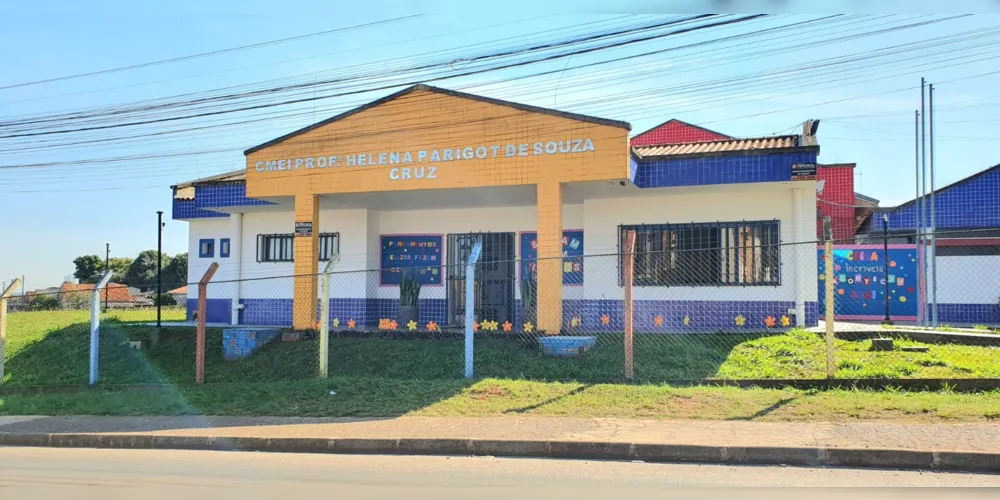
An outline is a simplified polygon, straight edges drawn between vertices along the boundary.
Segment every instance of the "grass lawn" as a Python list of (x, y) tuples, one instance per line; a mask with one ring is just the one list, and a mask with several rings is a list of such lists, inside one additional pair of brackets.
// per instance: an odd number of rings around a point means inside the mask
[[(705, 378), (746, 379), (825, 378), (825, 346), (822, 337), (801, 330), (768, 334), (637, 334), (635, 342), (635, 368), (637, 380), (648, 382)], [(5, 385), (13, 386), (86, 384), (88, 375), (89, 313), (85, 311), (53, 311), (9, 314)], [(102, 321), (100, 377), (104, 384), (164, 383), (187, 384), (194, 380), (194, 328), (172, 328), (157, 347), (144, 351), (129, 350), (127, 340), (147, 338), (155, 329), (133, 323), (154, 320), (155, 310), (110, 311)], [(401, 333), (394, 338), (331, 338), (330, 371), (332, 376), (432, 380), (458, 380), (463, 370), (463, 343), (458, 340), (420, 340)], [(842, 378), (1000, 378), (1000, 348), (941, 344), (930, 346), (930, 352), (869, 352), (870, 341), (836, 340), (837, 377)], [(603, 334), (594, 349), (577, 359), (549, 358), (513, 339), (478, 338), (475, 349), (475, 376), (516, 379), (607, 382), (623, 378), (622, 335)], [(214, 383), (276, 382), (314, 378), (317, 365), (317, 341), (271, 343), (246, 360), (227, 362), (222, 359), (221, 330), (208, 329), (205, 381)], [(165, 320), (183, 319), (183, 310), (169, 309)], [(896, 345), (924, 345), (899, 338)]]
[(59, 394), (0, 396), (0, 415), (63, 415), (86, 414), (121, 415), (235, 415), (358, 417), (390, 417), (402, 415), (447, 416), (496, 416), (512, 414), (559, 417), (606, 417), (629, 418), (789, 421), (889, 420), (903, 422), (973, 422), (1000, 421), (1000, 392), (973, 393), (829, 390), (813, 391), (711, 387), (673, 387), (662, 385), (591, 384), (491, 379), (469, 382), (458, 380), (424, 380), (335, 377), (330, 379), (198, 387), (191, 386)]

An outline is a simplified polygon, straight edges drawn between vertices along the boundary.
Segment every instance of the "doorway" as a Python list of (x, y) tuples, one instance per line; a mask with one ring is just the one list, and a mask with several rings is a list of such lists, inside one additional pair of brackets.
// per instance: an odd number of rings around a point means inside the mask
[(476, 241), (482, 239), (482, 251), (476, 267), (476, 276), (474, 296), (475, 306), (475, 317), (479, 320), (489, 320), (501, 322), (514, 321), (515, 266), (515, 233), (467, 233), (463, 234), (448, 234), (447, 239), (447, 296), (449, 324), (455, 326), (464, 325), (465, 317), (465, 289), (466, 267), (469, 256)]

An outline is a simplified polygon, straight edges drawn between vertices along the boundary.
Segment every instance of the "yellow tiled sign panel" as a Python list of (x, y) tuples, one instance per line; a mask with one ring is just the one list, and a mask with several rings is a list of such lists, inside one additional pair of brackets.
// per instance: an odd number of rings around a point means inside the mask
[(532, 111), (421, 89), (417, 89), (393, 99), (247, 154), (247, 195), (254, 197), (517, 185), (556, 181), (564, 182), (623, 179), (628, 176), (628, 129)]

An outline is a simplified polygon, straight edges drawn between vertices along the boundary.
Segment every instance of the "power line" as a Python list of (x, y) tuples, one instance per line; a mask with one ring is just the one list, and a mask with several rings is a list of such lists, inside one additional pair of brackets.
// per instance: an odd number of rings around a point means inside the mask
[(423, 14), (415, 14), (395, 18), (340, 28), (280, 39), (240, 46), (184, 56), (137, 64), (58, 77), (3, 86), (0, 86), (0, 90), (4, 90), (99, 75), (185, 61), (205, 57), (240, 51), (327, 35), (382, 25), (419, 18)]

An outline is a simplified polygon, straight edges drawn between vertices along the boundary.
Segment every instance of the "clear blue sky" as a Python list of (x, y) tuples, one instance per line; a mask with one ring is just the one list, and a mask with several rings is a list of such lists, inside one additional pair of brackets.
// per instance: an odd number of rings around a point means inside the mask
[[(999, 59), (967, 62), (1000, 55), (1000, 46), (988, 39), (977, 49), (965, 45), (953, 63), (917, 56), (891, 64), (861, 66), (849, 71), (799, 71), (801, 80), (779, 76), (713, 89), (703, 84), (830, 58), (1000, 25), (998, 16), (982, 15), (776, 55), (750, 46), (729, 45), (694, 58), (689, 52), (667, 53), (589, 70), (572, 70), (576, 65), (809, 19), (805, 16), (776, 18), (749, 25), (650, 43), (597, 55), (581, 56), (514, 71), (435, 82), (439, 86), (631, 122), (635, 133), (674, 117), (739, 137), (798, 132), (801, 121), (820, 117), (821, 163), (857, 162), (856, 188), (890, 206), (913, 197), (912, 109), (919, 106), (919, 77), (938, 82), (938, 185), (942, 186), (1000, 162), (999, 75), (967, 77), (1000, 70)], [(593, 29), (655, 17), (622, 18), (625, 13), (665, 15), (670, 6), (641, 7), (641, 2), (624, 3), (609, 13), (607, 3), (573, 4), (598, 14), (564, 14), (554, 7), (542, 10), (533, 2), (510, 1), (489, 11), (472, 6), (455, 7), (442, 2), (276, 2), (228, 1), (182, 1), (139, 7), (133, 1), (72, 4), (37, 2), (0, 7), (0, 87), (14, 84), (189, 55), (415, 14), (422, 18), (187, 61), (63, 81), (0, 90), (0, 121), (21, 115), (58, 113), (290, 77), (323, 79), (348, 66), (432, 54), (480, 43), (489, 45), (457, 50), (459, 56), (555, 35), (551, 32), (513, 41), (499, 40), (591, 23)], [(243, 167), (242, 150), (386, 93), (380, 92), (274, 110), (299, 116), (226, 128), (117, 143), (72, 145), (68, 142), (155, 131), (156, 127), (114, 129), (90, 134), (0, 140), (0, 167), (57, 161), (72, 163), (42, 168), (0, 168), (0, 280), (25, 275), (28, 289), (55, 285), (73, 272), (72, 258), (85, 254), (104, 254), (104, 244), (110, 242), (113, 256), (131, 256), (156, 246), (156, 209), (166, 212), (165, 252), (186, 252), (187, 224), (170, 220), (171, 184)], [(842, 34), (935, 18), (910, 16), (898, 18), (870, 18), (843, 26)], [(96, 164), (96, 158), (221, 149), (218, 153)], [(498, 78), (563, 67), (566, 72), (538, 79), (492, 84)], [(162, 129), (216, 124), (210, 120), (157, 126)], [(701, 7), (706, 2), (676, 2), (677, 10)], [(815, 34), (814, 40), (836, 36), (837, 29)], [(252, 114), (216, 119), (233, 121)]]

